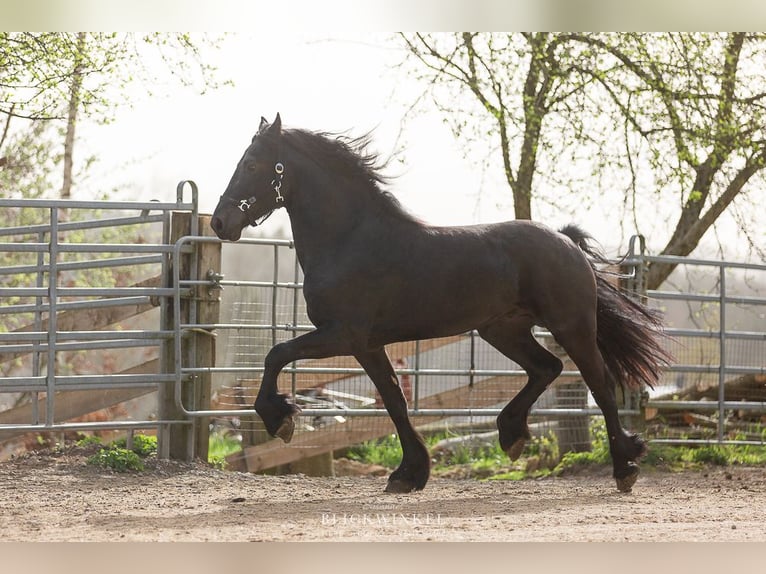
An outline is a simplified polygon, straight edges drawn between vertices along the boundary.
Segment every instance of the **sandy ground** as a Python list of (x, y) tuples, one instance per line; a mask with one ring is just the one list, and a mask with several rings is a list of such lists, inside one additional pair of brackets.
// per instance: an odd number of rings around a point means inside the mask
[(70, 452), (65, 454), (32, 454), (0, 464), (0, 539), (13, 541), (473, 541), (766, 541), (766, 469), (733, 467), (681, 473), (645, 471), (630, 494), (617, 493), (607, 468), (568, 476), (515, 482), (442, 479), (432, 479), (424, 491), (403, 495), (384, 494), (385, 477), (314, 478), (297, 475), (275, 477), (220, 471), (201, 465), (157, 460), (143, 473), (116, 473), (86, 465), (84, 455)]

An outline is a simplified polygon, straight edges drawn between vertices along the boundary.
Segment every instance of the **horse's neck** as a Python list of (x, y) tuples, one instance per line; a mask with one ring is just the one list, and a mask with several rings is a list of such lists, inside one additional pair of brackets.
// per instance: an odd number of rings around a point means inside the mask
[(296, 190), (287, 208), (290, 218), (293, 237), (298, 258), (305, 272), (310, 272), (312, 267), (322, 265), (330, 258), (336, 256), (348, 243), (353, 241), (352, 235), (367, 211), (364, 207), (364, 197), (352, 190), (346, 190), (335, 187), (313, 183)]

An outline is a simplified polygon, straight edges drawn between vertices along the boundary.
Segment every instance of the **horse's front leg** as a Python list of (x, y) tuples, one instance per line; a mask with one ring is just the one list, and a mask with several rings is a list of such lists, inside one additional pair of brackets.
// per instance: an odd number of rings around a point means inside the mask
[(283, 439), (287, 444), (292, 438), (295, 426), (294, 417), (300, 410), (298, 406), (288, 400), (286, 395), (278, 393), (277, 380), (280, 372), (288, 364), (294, 361), (304, 359), (317, 359), (352, 354), (350, 340), (344, 329), (333, 325), (327, 325), (288, 341), (275, 345), (266, 356), (264, 363), (264, 372), (260, 388), (254, 404), (254, 408), (262, 420), (269, 435)]
[(379, 391), (384, 404), (397, 430), (402, 447), (403, 454), (402, 461), (398, 468), (390, 475), (386, 491), (400, 493), (423, 489), (428, 481), (430, 470), (430, 459), (428, 450), (422, 438), (414, 428), (408, 416), (407, 404), (394, 370), (384, 349), (355, 354), (355, 356)]

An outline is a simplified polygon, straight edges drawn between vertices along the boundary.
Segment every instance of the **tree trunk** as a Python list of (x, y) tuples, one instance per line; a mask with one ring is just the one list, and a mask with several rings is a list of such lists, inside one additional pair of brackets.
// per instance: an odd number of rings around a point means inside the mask
[(80, 31), (77, 35), (76, 54), (76, 60), (71, 79), (69, 99), (67, 115), (67, 125), (64, 146), (64, 163), (63, 182), (61, 192), (61, 199), (69, 199), (71, 195), (73, 163), (73, 152), (75, 133), (77, 114), (79, 109), (84, 67), (83, 62), (86, 46), (86, 33)]

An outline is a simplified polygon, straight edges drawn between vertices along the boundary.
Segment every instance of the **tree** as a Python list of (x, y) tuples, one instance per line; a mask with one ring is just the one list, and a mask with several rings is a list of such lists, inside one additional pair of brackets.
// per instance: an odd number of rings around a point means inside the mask
[[(574, 174), (562, 157), (575, 155), (577, 146), (593, 152), (592, 187), (603, 194), (614, 193), (614, 182), (630, 181), (624, 189), (625, 216), (640, 230), (650, 228), (653, 236), (668, 234), (660, 253), (671, 255), (689, 255), (726, 210), (732, 211), (754, 251), (763, 257), (763, 242), (752, 238), (753, 212), (737, 208), (736, 199), (743, 200), (763, 183), (766, 149), (764, 106), (766, 81), (761, 72), (766, 61), (766, 37), (762, 34), (616, 34), (463, 34), (455, 35), (401, 35), (432, 98), (462, 137), (466, 126), (481, 126), (468, 141), (485, 145), (489, 134), (499, 142), (499, 152), (518, 218), (532, 217), (534, 203), (546, 200), (533, 183), (543, 174), (566, 190)], [(674, 266), (656, 264), (648, 270), (648, 288), (656, 288), (669, 276)], [(611, 188), (604, 191), (603, 170), (612, 171)], [(661, 205), (668, 217), (658, 219), (656, 205)], [(480, 104), (467, 110), (463, 107), (469, 99)]]
[(77, 115), (79, 110), (84, 71), (85, 66), (83, 61), (86, 54), (86, 34), (78, 31), (77, 36), (74, 66), (71, 74), (67, 112), (67, 122), (65, 135), (63, 160), (64, 164), (61, 198), (66, 199), (71, 197), (74, 140)]
[[(625, 129), (624, 152), (634, 166), (647, 165), (654, 175), (655, 193), (644, 193), (655, 198), (669, 214), (669, 237), (661, 251), (663, 255), (688, 256), (727, 209), (734, 209), (736, 199), (752, 204), (762, 204), (764, 196), (748, 201), (748, 194), (762, 190), (766, 165), (766, 82), (762, 73), (766, 57), (766, 37), (762, 34), (633, 34), (581, 35), (576, 38), (606, 55), (610, 74), (603, 69), (591, 74), (620, 112)], [(744, 221), (740, 214), (740, 231), (760, 258), (765, 256), (763, 241), (752, 238), (753, 230), (761, 229), (756, 221)], [(650, 265), (647, 277), (647, 287), (654, 290), (666, 280), (675, 266), (665, 264)], [(630, 177), (636, 179), (635, 168)]]
[(109, 121), (118, 106), (124, 104), (124, 91), (129, 82), (142, 81), (148, 88), (157, 81), (163, 64), (171, 77), (185, 85), (194, 86), (202, 90), (218, 85), (214, 68), (203, 58), (203, 49), (217, 46), (218, 40), (178, 33), (149, 35), (93, 33), (16, 33), (0, 32), (0, 117), (5, 127), (0, 143), (0, 170), (14, 162), (8, 153), (15, 125), (17, 134), (29, 129), (32, 122), (46, 122), (60, 127), (64, 140), (61, 197), (68, 197), (71, 191), (77, 123), (84, 118), (101, 122)]
[[(546, 117), (561, 107), (572, 93), (583, 88), (570, 74), (571, 68), (562, 67), (562, 61), (578, 57), (566, 49), (564, 37), (553, 33), (487, 34), (465, 32), (461, 34), (445, 35), (401, 34), (402, 41), (425, 73), (419, 76), (428, 83), (431, 97), (446, 115), (456, 136), (485, 145), (487, 134), (498, 137), (505, 179), (513, 194), (516, 219), (532, 219), (533, 180), (538, 166), (538, 151), (549, 144), (549, 133), (543, 130)], [(479, 107), (462, 108), (461, 91), (470, 94)]]

